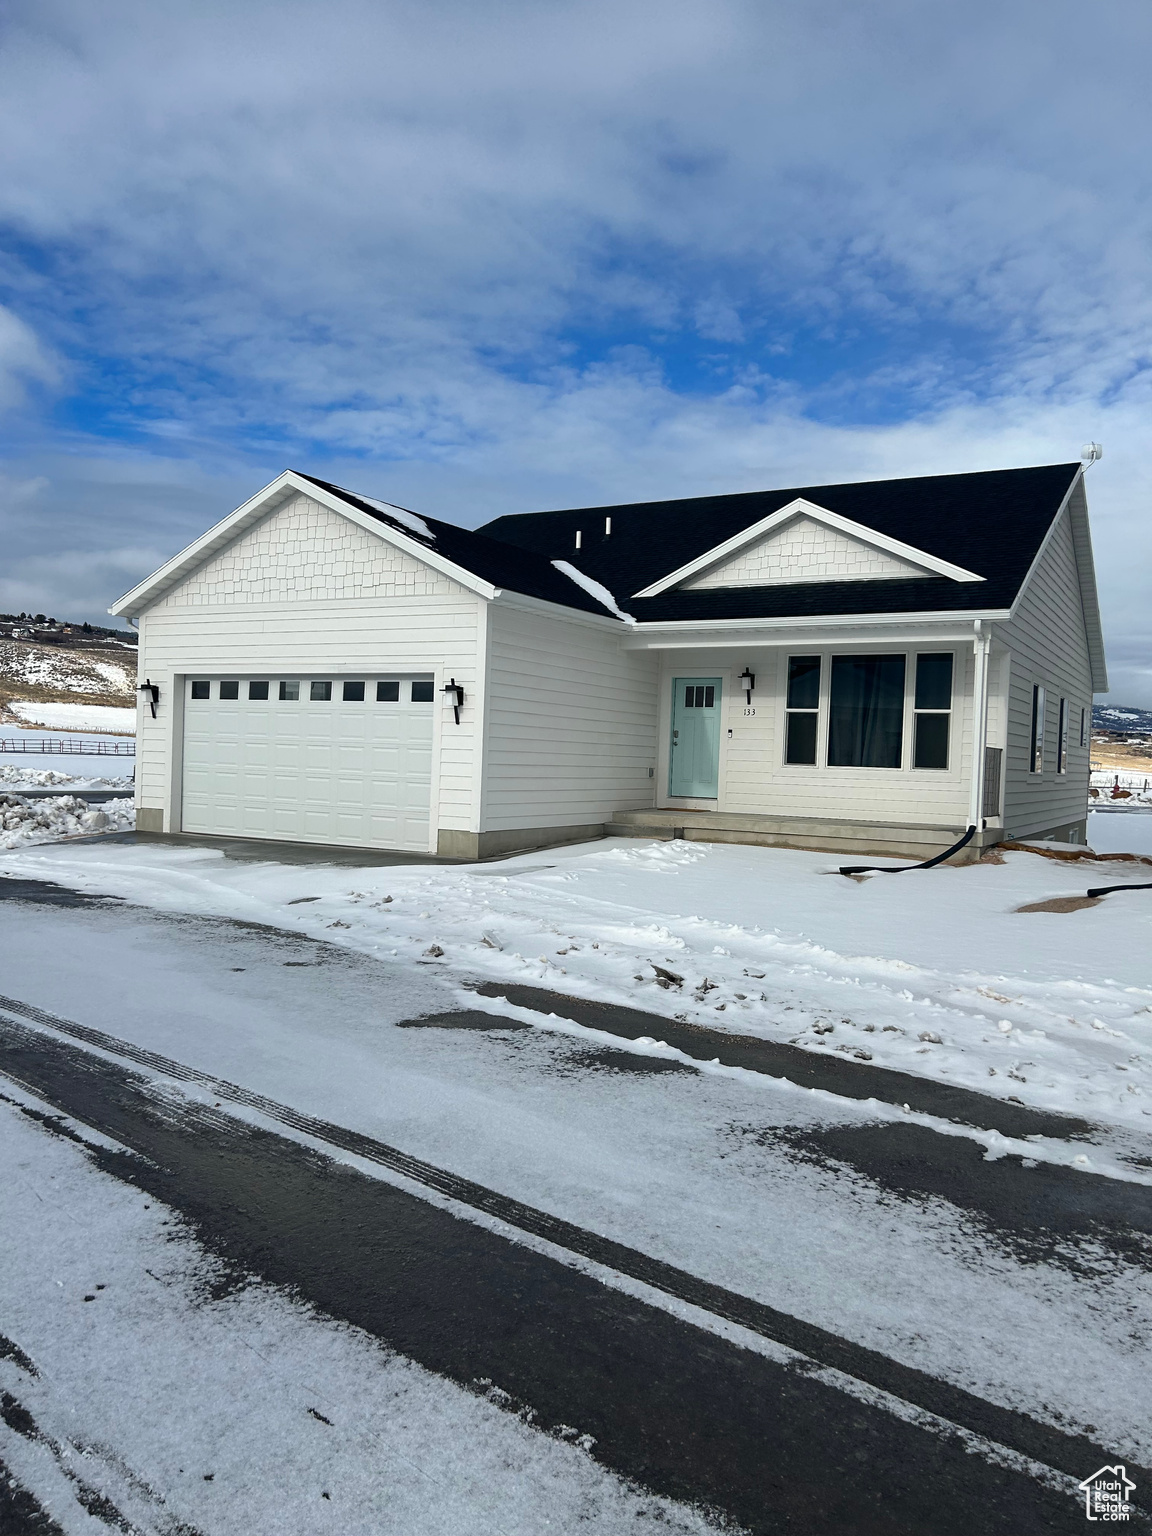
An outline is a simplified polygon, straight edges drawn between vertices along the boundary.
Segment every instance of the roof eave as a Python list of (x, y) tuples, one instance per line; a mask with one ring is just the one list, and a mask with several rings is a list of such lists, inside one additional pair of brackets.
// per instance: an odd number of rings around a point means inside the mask
[(891, 537), (853, 519), (847, 518), (803, 497), (796, 497), (790, 502), (752, 524), (663, 577), (632, 595), (636, 599), (658, 596), (726, 559), (748, 545), (798, 516), (807, 516), (847, 536), (869, 544), (897, 558), (919, 566), (926, 571), (959, 582), (984, 582), (986, 578), (921, 549)]
[(407, 533), (288, 469), (267, 486), (203, 534), (117, 601), (107, 612), (118, 617), (137, 617), (195, 570), (283, 502), (291, 494), (304, 494), (490, 601), (496, 588)]

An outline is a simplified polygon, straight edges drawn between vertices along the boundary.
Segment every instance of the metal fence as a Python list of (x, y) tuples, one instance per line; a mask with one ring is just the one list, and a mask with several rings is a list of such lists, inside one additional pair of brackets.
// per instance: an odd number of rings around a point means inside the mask
[(19, 753), (57, 755), (93, 755), (119, 757), (136, 757), (136, 746), (134, 738), (113, 741), (76, 738), (0, 737), (0, 753)]

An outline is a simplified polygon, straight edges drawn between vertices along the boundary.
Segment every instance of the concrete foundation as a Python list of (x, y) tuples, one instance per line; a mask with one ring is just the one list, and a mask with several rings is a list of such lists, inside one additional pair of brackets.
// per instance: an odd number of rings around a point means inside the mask
[[(689, 841), (724, 842), (813, 850), (856, 855), (905, 857), (923, 861), (946, 851), (964, 835), (965, 827), (871, 822), (760, 815), (745, 815), (677, 809), (618, 812), (605, 829), (607, 835), (661, 839), (682, 838)], [(982, 830), (955, 858), (956, 863), (974, 862), (986, 848), (1002, 840), (1003, 831), (998, 827)]]
[(136, 829), (141, 832), (160, 833), (164, 831), (164, 814), (162, 810), (157, 808), (137, 807), (136, 814)]
[(437, 853), (440, 857), (476, 860), (565, 844), (597, 840), (606, 835), (604, 823), (553, 827), (522, 828), (479, 833), (440, 829), (437, 841)]

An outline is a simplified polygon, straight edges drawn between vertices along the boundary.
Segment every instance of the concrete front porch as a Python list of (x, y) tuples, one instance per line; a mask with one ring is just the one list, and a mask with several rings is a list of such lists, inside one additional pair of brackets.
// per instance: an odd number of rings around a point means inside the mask
[[(737, 843), (825, 851), (855, 855), (908, 857), (923, 861), (944, 852), (961, 838), (966, 827), (839, 819), (728, 813), (677, 808), (617, 812), (604, 829), (608, 836)], [(977, 860), (984, 849), (1001, 840), (1003, 834), (999, 827), (980, 832), (956, 857), (957, 864)]]

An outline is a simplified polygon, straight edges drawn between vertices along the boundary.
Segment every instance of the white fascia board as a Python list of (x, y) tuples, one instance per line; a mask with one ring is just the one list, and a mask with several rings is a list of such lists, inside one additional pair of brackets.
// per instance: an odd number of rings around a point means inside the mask
[(1026, 591), (1051, 543), (1063, 515), (1067, 512), (1072, 535), (1094, 692), (1108, 692), (1108, 683), (1097, 587), (1085, 495), (1083, 509), (1073, 499), (1076, 489), (1084, 487), (1086, 470), (1082, 467), (1075, 476), (1042, 541), (1013, 602), (1010, 617), (1015, 618)]
[(639, 623), (629, 633), (641, 645), (648, 636), (662, 644), (694, 644), (699, 635), (714, 634), (720, 642), (726, 634), (742, 640), (749, 632), (758, 630), (767, 633), (786, 631), (873, 629), (882, 625), (893, 629), (913, 626), (965, 626), (970, 634), (974, 620), (990, 623), (1004, 623), (1011, 616), (1008, 609), (923, 611), (894, 614), (890, 612), (855, 615), (825, 615), (717, 620), (677, 621)]
[(232, 540), (247, 526), (256, 521), (283, 499), (291, 473), (286, 471), (245, 503), (210, 528), (126, 594), (107, 610), (110, 614), (123, 617), (137, 615), (158, 597)]
[(383, 522), (293, 472), (285, 471), (266, 487), (235, 510), (118, 600), (107, 612), (117, 616), (135, 616), (291, 496), (302, 493), (490, 601), (496, 589), (407, 534)]
[(803, 498), (796, 498), (785, 506), (632, 596), (636, 598), (657, 596), (733, 554), (752, 542), (799, 515), (805, 515), (839, 532), (933, 573), (961, 582), (983, 582), (986, 578), (826, 509)]
[(572, 608), (508, 589), (496, 588), (493, 592), (494, 601), (505, 606), (521, 608), (555, 618), (621, 634), (631, 632), (632, 626), (606, 613), (602, 615), (585, 610)]

